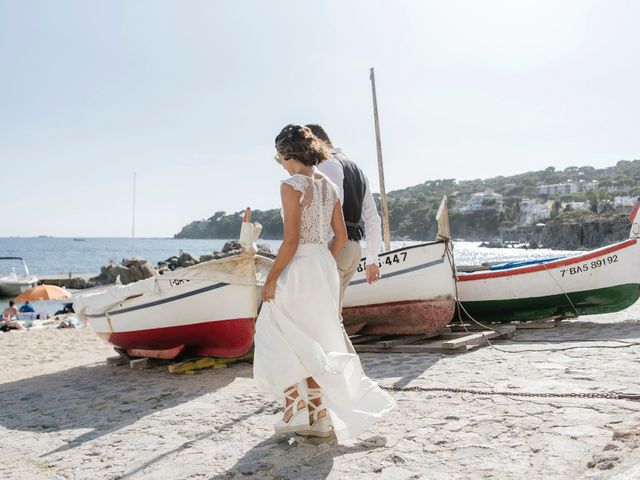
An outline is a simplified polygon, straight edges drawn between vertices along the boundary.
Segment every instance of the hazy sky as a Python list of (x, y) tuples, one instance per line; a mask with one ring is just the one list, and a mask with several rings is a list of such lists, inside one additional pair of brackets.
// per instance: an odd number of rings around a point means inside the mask
[(640, 108), (640, 1), (518, 1), (248, 1), (59, 1), (0, 0), (0, 95), (1, 235), (128, 236), (131, 229), (132, 179), (135, 170), (138, 177), (136, 232), (141, 236), (170, 236), (191, 220), (209, 217), (217, 210), (236, 211), (246, 206), (269, 208), (279, 206), (279, 181), (285, 173), (273, 160), (273, 138), (286, 123), (323, 123), (332, 137), (368, 173), (374, 192), (378, 190), (369, 69), (375, 66), (388, 191), (443, 177), (465, 179), (505, 175), (553, 166), (560, 169), (570, 165), (610, 166), (621, 159), (640, 158), (638, 115)]

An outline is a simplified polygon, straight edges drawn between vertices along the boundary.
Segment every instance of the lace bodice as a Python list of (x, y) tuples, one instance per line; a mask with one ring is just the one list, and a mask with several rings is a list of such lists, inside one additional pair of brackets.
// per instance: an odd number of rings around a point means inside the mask
[(331, 221), (334, 205), (339, 199), (337, 190), (334, 184), (325, 177), (319, 178), (313, 178), (300, 174), (295, 174), (282, 182), (301, 192), (300, 202), (301, 208), (300, 235), (299, 244), (312, 244), (327, 243), (332, 237)]

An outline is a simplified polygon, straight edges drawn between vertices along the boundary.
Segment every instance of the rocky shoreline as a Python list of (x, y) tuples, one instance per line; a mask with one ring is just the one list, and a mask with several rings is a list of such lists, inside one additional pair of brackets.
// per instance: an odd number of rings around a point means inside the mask
[[(189, 252), (180, 251), (179, 255), (175, 255), (157, 263), (157, 267), (152, 266), (147, 260), (139, 258), (124, 259), (119, 263), (112, 263), (102, 266), (99, 274), (95, 276), (83, 275), (64, 277), (49, 276), (42, 279), (42, 283), (50, 284), (72, 289), (80, 290), (118, 283), (124, 285), (167, 273), (176, 269), (189, 267), (204, 262), (240, 254), (242, 245), (237, 241), (230, 241), (225, 243), (221, 251), (213, 251), (212, 254), (196, 255)], [(275, 259), (275, 254), (268, 245), (258, 244), (258, 254)]]

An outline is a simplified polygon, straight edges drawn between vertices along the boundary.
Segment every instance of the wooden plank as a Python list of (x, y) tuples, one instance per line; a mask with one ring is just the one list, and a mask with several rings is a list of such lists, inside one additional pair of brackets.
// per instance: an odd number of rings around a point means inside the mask
[[(447, 326), (454, 332), (480, 331), (485, 331), (488, 329), (482, 326), (473, 323), (471, 324), (463, 324), (465, 325), (457, 324), (451, 324)], [(490, 323), (487, 327), (494, 327)]]
[(517, 327), (513, 325), (505, 325), (498, 327), (494, 330), (500, 334), (499, 339), (511, 338), (515, 336), (517, 332)]
[(378, 340), (384, 337), (383, 335), (360, 335), (356, 336), (350, 337), (351, 343), (354, 345), (362, 343), (371, 342)]
[(525, 323), (520, 323), (515, 325), (516, 328), (521, 330), (524, 329), (548, 329), (557, 327), (558, 320), (544, 320), (542, 321), (533, 321)]
[(246, 354), (240, 357), (230, 358), (204, 357), (192, 360), (176, 363), (168, 366), (169, 373), (177, 373), (190, 374), (198, 370), (213, 368), (226, 368), (228, 364), (244, 361), (248, 361), (253, 359), (253, 349)]
[(416, 343), (439, 336), (439, 332), (435, 332), (431, 334), (415, 335), (411, 335), (396, 337), (392, 338), (392, 339), (375, 342), (375, 344), (380, 346), (386, 348), (397, 345), (406, 345)]
[(403, 345), (396, 345), (387, 348), (375, 345), (358, 345), (354, 347), (358, 353), (444, 353), (451, 352), (451, 349), (446, 349), (441, 346), (441, 342), (432, 342), (425, 344)]
[(139, 359), (134, 359), (130, 360), (129, 364), (131, 369), (146, 369), (151, 367), (152, 366), (150, 358), (137, 358)]
[(483, 343), (487, 338), (489, 339), (494, 338), (500, 336), (500, 333), (492, 330), (486, 330), (481, 332), (464, 336), (456, 339), (448, 340), (442, 342), (443, 347), (451, 349), (455, 349), (463, 347), (470, 345), (475, 345)]
[(118, 356), (107, 357), (107, 365), (114, 366), (118, 366), (125, 365), (130, 362), (129, 361), (118, 355)]

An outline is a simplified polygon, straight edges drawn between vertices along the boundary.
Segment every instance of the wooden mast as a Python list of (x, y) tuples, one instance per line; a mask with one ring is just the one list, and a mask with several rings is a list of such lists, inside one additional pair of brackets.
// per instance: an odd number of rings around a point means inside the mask
[(378, 113), (376, 92), (375, 81), (374, 68), (370, 67), (370, 77), (372, 89), (373, 104), (375, 128), (376, 142), (380, 187), (382, 213), (383, 231), (384, 246), (386, 251), (390, 251), (390, 234), (389, 225), (388, 210), (385, 186), (383, 164), (381, 145), (380, 132)]
[(132, 242), (132, 258), (135, 258), (135, 222), (136, 200), (136, 173), (134, 170), (133, 181), (133, 194), (132, 217), (132, 232), (131, 236)]

